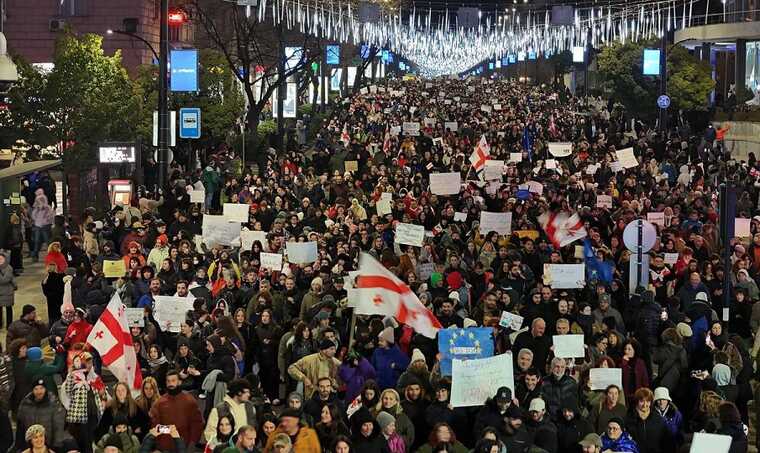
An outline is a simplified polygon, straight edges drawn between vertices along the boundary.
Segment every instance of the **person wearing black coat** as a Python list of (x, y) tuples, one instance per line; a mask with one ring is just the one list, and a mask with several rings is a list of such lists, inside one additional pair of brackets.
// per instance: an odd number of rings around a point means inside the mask
[(748, 438), (745, 433), (744, 428), (739, 411), (736, 405), (730, 402), (723, 402), (718, 409), (721, 427), (716, 434), (729, 435), (732, 439), (731, 445), (728, 452), (731, 453), (747, 453), (748, 449)]
[(491, 427), (495, 428), (501, 432), (504, 425), (504, 419), (512, 403), (512, 391), (507, 387), (500, 387), (493, 398), (489, 398), (479, 412), (475, 421), (474, 431), (478, 433), (487, 427)]
[(663, 418), (652, 408), (653, 400), (653, 393), (648, 388), (641, 388), (635, 392), (634, 399), (631, 403), (632, 407), (625, 420), (626, 430), (637, 444), (639, 448), (639, 453), (666, 453), (674, 450), (674, 440)]
[[(429, 403), (425, 397), (425, 390), (416, 377), (413, 377), (403, 391), (404, 398), (401, 404), (403, 411), (412, 422), (414, 426), (415, 433), (423, 433), (428, 432), (430, 427), (427, 423), (426, 418), (426, 413)], [(410, 451), (415, 451), (425, 444), (425, 437), (421, 435), (415, 437), (414, 443), (410, 447)]]
[(363, 453), (390, 453), (388, 448), (386, 439), (382, 434), (378, 423), (374, 420), (369, 411), (366, 407), (361, 407), (351, 418), (352, 450)]
[(209, 354), (206, 366), (206, 371), (217, 370), (223, 371), (217, 376), (217, 381), (222, 382), (228, 382), (235, 378), (237, 366), (233, 355), (232, 346), (227, 343), (222, 343), (222, 338), (215, 334), (209, 336), (206, 340), (207, 350)]
[[(52, 324), (59, 320), (61, 316), (61, 307), (63, 303), (64, 288), (63, 273), (58, 273), (55, 265), (48, 265), (48, 272), (41, 284), (43, 293), (45, 295), (47, 303), (48, 313), (50, 323)], [(65, 331), (61, 337), (62, 339), (65, 335)]]
[(561, 415), (558, 420), (557, 424), (558, 434), (558, 447), (560, 452), (569, 452), (576, 451), (578, 442), (584, 438), (585, 436), (593, 431), (591, 424), (584, 418), (580, 414), (578, 407), (573, 407), (569, 404), (565, 404), (561, 411)]
[(506, 414), (504, 425), (498, 428), (502, 431), (501, 440), (505, 445), (508, 453), (524, 453), (532, 444), (532, 438), (526, 427), (523, 423), (523, 410), (512, 404)]

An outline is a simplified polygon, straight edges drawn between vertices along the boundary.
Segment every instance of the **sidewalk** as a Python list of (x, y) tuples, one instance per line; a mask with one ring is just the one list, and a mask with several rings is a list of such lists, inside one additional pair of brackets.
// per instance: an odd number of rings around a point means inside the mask
[[(33, 263), (31, 259), (24, 257), (24, 273), (16, 278), (18, 289), (15, 294), (14, 309), (13, 307), (14, 315), (13, 320), (17, 320), (20, 316), (23, 305), (30, 304), (37, 308), (37, 318), (47, 322), (48, 318), (46, 299), (42, 291), (41, 283), (45, 275), (44, 262), (44, 253), (41, 253), (41, 258), (39, 262)], [(0, 341), (5, 351), (5, 341), (7, 330), (3, 327), (0, 331)]]

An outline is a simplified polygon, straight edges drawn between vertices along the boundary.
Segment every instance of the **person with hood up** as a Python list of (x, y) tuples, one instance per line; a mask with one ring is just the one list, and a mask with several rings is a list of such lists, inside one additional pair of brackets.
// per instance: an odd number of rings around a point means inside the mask
[(144, 256), (142, 255), (141, 248), (140, 244), (136, 241), (130, 241), (126, 248), (128, 252), (124, 254), (123, 259), (126, 267), (129, 272), (130, 268), (130, 259), (135, 258), (138, 262), (139, 269), (145, 266), (146, 261)]
[(65, 256), (62, 252), (61, 242), (56, 241), (49, 244), (48, 248), (48, 252), (45, 258), (44, 263), (46, 267), (50, 264), (55, 264), (56, 268), (59, 273), (64, 273), (68, 266), (68, 264)]
[(404, 354), (400, 350), (395, 344), (394, 332), (391, 327), (386, 327), (378, 336), (378, 346), (374, 351), (371, 360), (371, 362), (377, 373), (377, 381), (381, 389), (395, 388), (401, 374), (407, 367), (409, 363), (409, 358)]
[(43, 244), (49, 242), (51, 234), (51, 228), (53, 224), (55, 213), (49, 203), (47, 198), (44, 194), (44, 190), (38, 188), (35, 192), (35, 197), (30, 216), (32, 221), (33, 247), (30, 253), (33, 262), (37, 262), (39, 258), (39, 252)]
[(679, 446), (683, 443), (683, 416), (671, 399), (668, 389), (664, 387), (657, 387), (654, 392), (654, 409), (663, 419), (676, 445)]
[(718, 411), (719, 413), (720, 427), (716, 434), (731, 436), (731, 445), (727, 453), (747, 453), (748, 449), (748, 438), (745, 430), (746, 428), (743, 423), (740, 416), (739, 411), (734, 403), (730, 402), (723, 402), (719, 407)]
[(346, 360), (339, 366), (338, 374), (342, 382), (346, 383), (345, 400), (349, 402), (354, 400), (360, 393), (366, 381), (372, 379), (373, 381), (376, 377), (376, 371), (370, 362), (359, 354), (353, 347), (349, 352)]
[(2, 327), (2, 312), (4, 307), (6, 316), (5, 327), (8, 328), (12, 322), (14, 298), (14, 295), (17, 288), (14, 271), (9, 262), (9, 256), (8, 252), (4, 250), (0, 252), (0, 327)]
[(561, 452), (573, 451), (574, 446), (588, 435), (594, 431), (587, 419), (582, 416), (578, 408), (571, 404), (562, 404), (561, 414), (557, 421), (558, 451)]
[[(57, 266), (53, 264), (46, 265), (47, 273), (41, 284), (43, 293), (45, 295), (47, 304), (49, 321), (54, 325), (60, 318), (59, 313), (63, 316), (63, 309), (65, 285), (64, 274), (57, 271)], [(71, 290), (69, 286), (69, 303), (71, 303)], [(74, 277), (68, 276), (70, 282)]]
[(33, 425), (41, 425), (46, 429), (48, 445), (55, 449), (61, 446), (64, 441), (71, 438), (65, 429), (65, 416), (66, 412), (56, 396), (48, 390), (44, 381), (40, 379), (35, 381), (31, 392), (22, 399), (19, 405), (16, 420), (16, 452), (22, 451), (25, 444), (23, 436), (27, 429)]
[(104, 434), (96, 444), (95, 453), (105, 453), (107, 447), (112, 446), (117, 446), (120, 453), (138, 453), (141, 446), (139, 439), (133, 433), (128, 420), (123, 414), (119, 414), (114, 417), (113, 422), (108, 432)]
[(393, 417), (394, 427), (394, 432), (403, 438), (404, 445), (409, 446), (413, 445), (416, 436), (415, 427), (408, 416), (403, 411), (400, 401), (399, 394), (393, 389), (386, 389), (381, 392), (380, 399), (373, 412), (377, 418), (381, 412), (385, 412)]
[(361, 407), (350, 417), (352, 434), (351, 438), (354, 450), (363, 453), (390, 453), (386, 440), (382, 434), (379, 425), (372, 417), (369, 411), (365, 407)]
[(404, 398), (401, 404), (405, 414), (410, 419), (414, 426), (415, 434), (415, 440), (413, 444), (409, 446), (412, 451), (414, 451), (424, 444), (426, 440), (423, 434), (429, 430), (425, 417), (427, 408), (429, 403), (425, 389), (420, 381), (414, 376), (404, 390)]
[(760, 297), (760, 290), (755, 280), (750, 277), (749, 272), (745, 269), (740, 269), (737, 273), (737, 281), (734, 288), (740, 288), (745, 290), (750, 300), (757, 301)]
[(683, 338), (678, 332), (676, 328), (668, 328), (661, 333), (662, 345), (656, 348), (652, 355), (652, 362), (658, 366), (658, 375), (657, 380), (660, 387), (676, 392), (686, 376), (688, 371), (688, 357), (683, 345)]
[(608, 421), (607, 427), (604, 434), (601, 437), (602, 443), (602, 447), (601, 451), (623, 452), (632, 453), (639, 453), (639, 449), (637, 443), (633, 440), (631, 436), (625, 429), (625, 424), (622, 419), (618, 417), (614, 417)]

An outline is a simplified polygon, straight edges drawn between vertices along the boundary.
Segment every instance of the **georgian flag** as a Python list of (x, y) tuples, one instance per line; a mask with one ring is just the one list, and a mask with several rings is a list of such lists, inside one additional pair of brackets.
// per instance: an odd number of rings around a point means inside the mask
[(582, 221), (577, 213), (570, 215), (566, 212), (548, 212), (541, 215), (538, 219), (547, 235), (550, 240), (556, 249), (563, 247), (587, 236), (587, 232)]
[(437, 331), (443, 327), (432, 312), (422, 304), (414, 292), (402, 281), (389, 271), (369, 254), (362, 253), (360, 257), (359, 271), (356, 288), (354, 309), (357, 314), (393, 316), (400, 322), (407, 325), (419, 333), (430, 338), (435, 338)]
[(340, 139), (346, 147), (350, 144), (350, 136), (346, 125), (344, 125), (344, 127), (342, 131)]
[(140, 390), (142, 383), (142, 376), (132, 341), (132, 337), (126, 321), (125, 308), (118, 294), (114, 294), (106, 309), (93, 327), (86, 343), (98, 351), (103, 363), (119, 381), (127, 383), (133, 389)]
[(487, 141), (484, 135), (483, 135), (474, 151), (470, 157), (470, 161), (472, 165), (472, 167), (482, 180), (484, 176), (484, 171), (485, 163), (490, 157), (490, 146)]

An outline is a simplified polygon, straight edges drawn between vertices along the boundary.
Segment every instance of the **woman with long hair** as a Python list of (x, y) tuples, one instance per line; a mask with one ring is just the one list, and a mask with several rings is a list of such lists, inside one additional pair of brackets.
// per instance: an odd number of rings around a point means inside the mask
[(234, 348), (233, 356), (237, 367), (241, 376), (245, 374), (246, 364), (244, 360), (246, 347), (246, 343), (245, 340), (237, 328), (234, 320), (228, 316), (222, 316), (216, 319), (217, 331), (218, 334), (226, 339), (229, 344)]
[(269, 436), (277, 429), (278, 419), (273, 413), (269, 412), (263, 414), (258, 421), (256, 444), (258, 448), (263, 449), (267, 443)]
[(619, 361), (619, 365), (622, 370), (622, 380), (624, 393), (627, 400), (632, 400), (635, 391), (643, 387), (649, 387), (649, 377), (645, 362), (639, 355), (640, 347), (638, 342), (634, 339), (630, 339), (623, 344), (623, 355)]
[(372, 412), (375, 417), (381, 412), (386, 412), (395, 418), (395, 430), (403, 439), (405, 445), (409, 446), (413, 445), (415, 438), (415, 429), (414, 425), (409, 418), (404, 412), (400, 402), (400, 398), (398, 392), (393, 389), (384, 389), (380, 396), (380, 400)]
[(336, 404), (327, 404), (322, 407), (319, 421), (316, 423), (315, 428), (319, 438), (320, 444), (324, 446), (332, 445), (339, 436), (350, 436), (350, 430), (345, 424), (342, 419), (342, 415)]
[(118, 382), (113, 389), (113, 397), (106, 403), (105, 408), (94, 436), (99, 439), (109, 431), (116, 417), (120, 415), (126, 418), (134, 434), (141, 440), (146, 434), (142, 429), (145, 424), (150, 422), (138, 408), (137, 404), (130, 391), (129, 385), (124, 382)]
[(417, 452), (420, 453), (437, 453), (444, 449), (450, 453), (466, 453), (468, 450), (462, 443), (457, 440), (454, 432), (450, 426), (446, 423), (437, 423), (430, 432), (427, 443), (422, 446)]
[(602, 432), (606, 429), (608, 421), (613, 418), (617, 417), (622, 419), (626, 416), (627, 410), (623, 400), (623, 393), (617, 385), (610, 385), (606, 388), (604, 399), (597, 405), (592, 406), (589, 415), (592, 428), (594, 432)]
[(225, 448), (230, 447), (234, 447), (233, 436), (235, 432), (235, 421), (232, 416), (222, 415), (218, 420), (216, 430), (216, 434), (208, 441), (204, 450), (204, 453), (213, 453), (218, 446), (222, 446)]
[(152, 344), (148, 346), (148, 355), (147, 359), (149, 366), (148, 372), (150, 376), (154, 378), (159, 385), (159, 389), (164, 390), (166, 378), (166, 374), (169, 370), (170, 366), (169, 362), (163, 353), (160, 347), (156, 344)]
[(135, 403), (140, 414), (141, 420), (145, 420), (143, 424), (139, 427), (144, 435), (151, 429), (149, 412), (152, 406), (160, 397), (159, 387), (156, 381), (153, 377), (147, 377), (143, 379), (140, 395), (135, 399)]
[(253, 344), (252, 346), (256, 355), (256, 360), (259, 365), (259, 375), (264, 393), (272, 401), (274, 405), (278, 405), (279, 387), (279, 373), (277, 357), (280, 338), (282, 336), (281, 329), (274, 321), (271, 309), (264, 309), (254, 330)]

